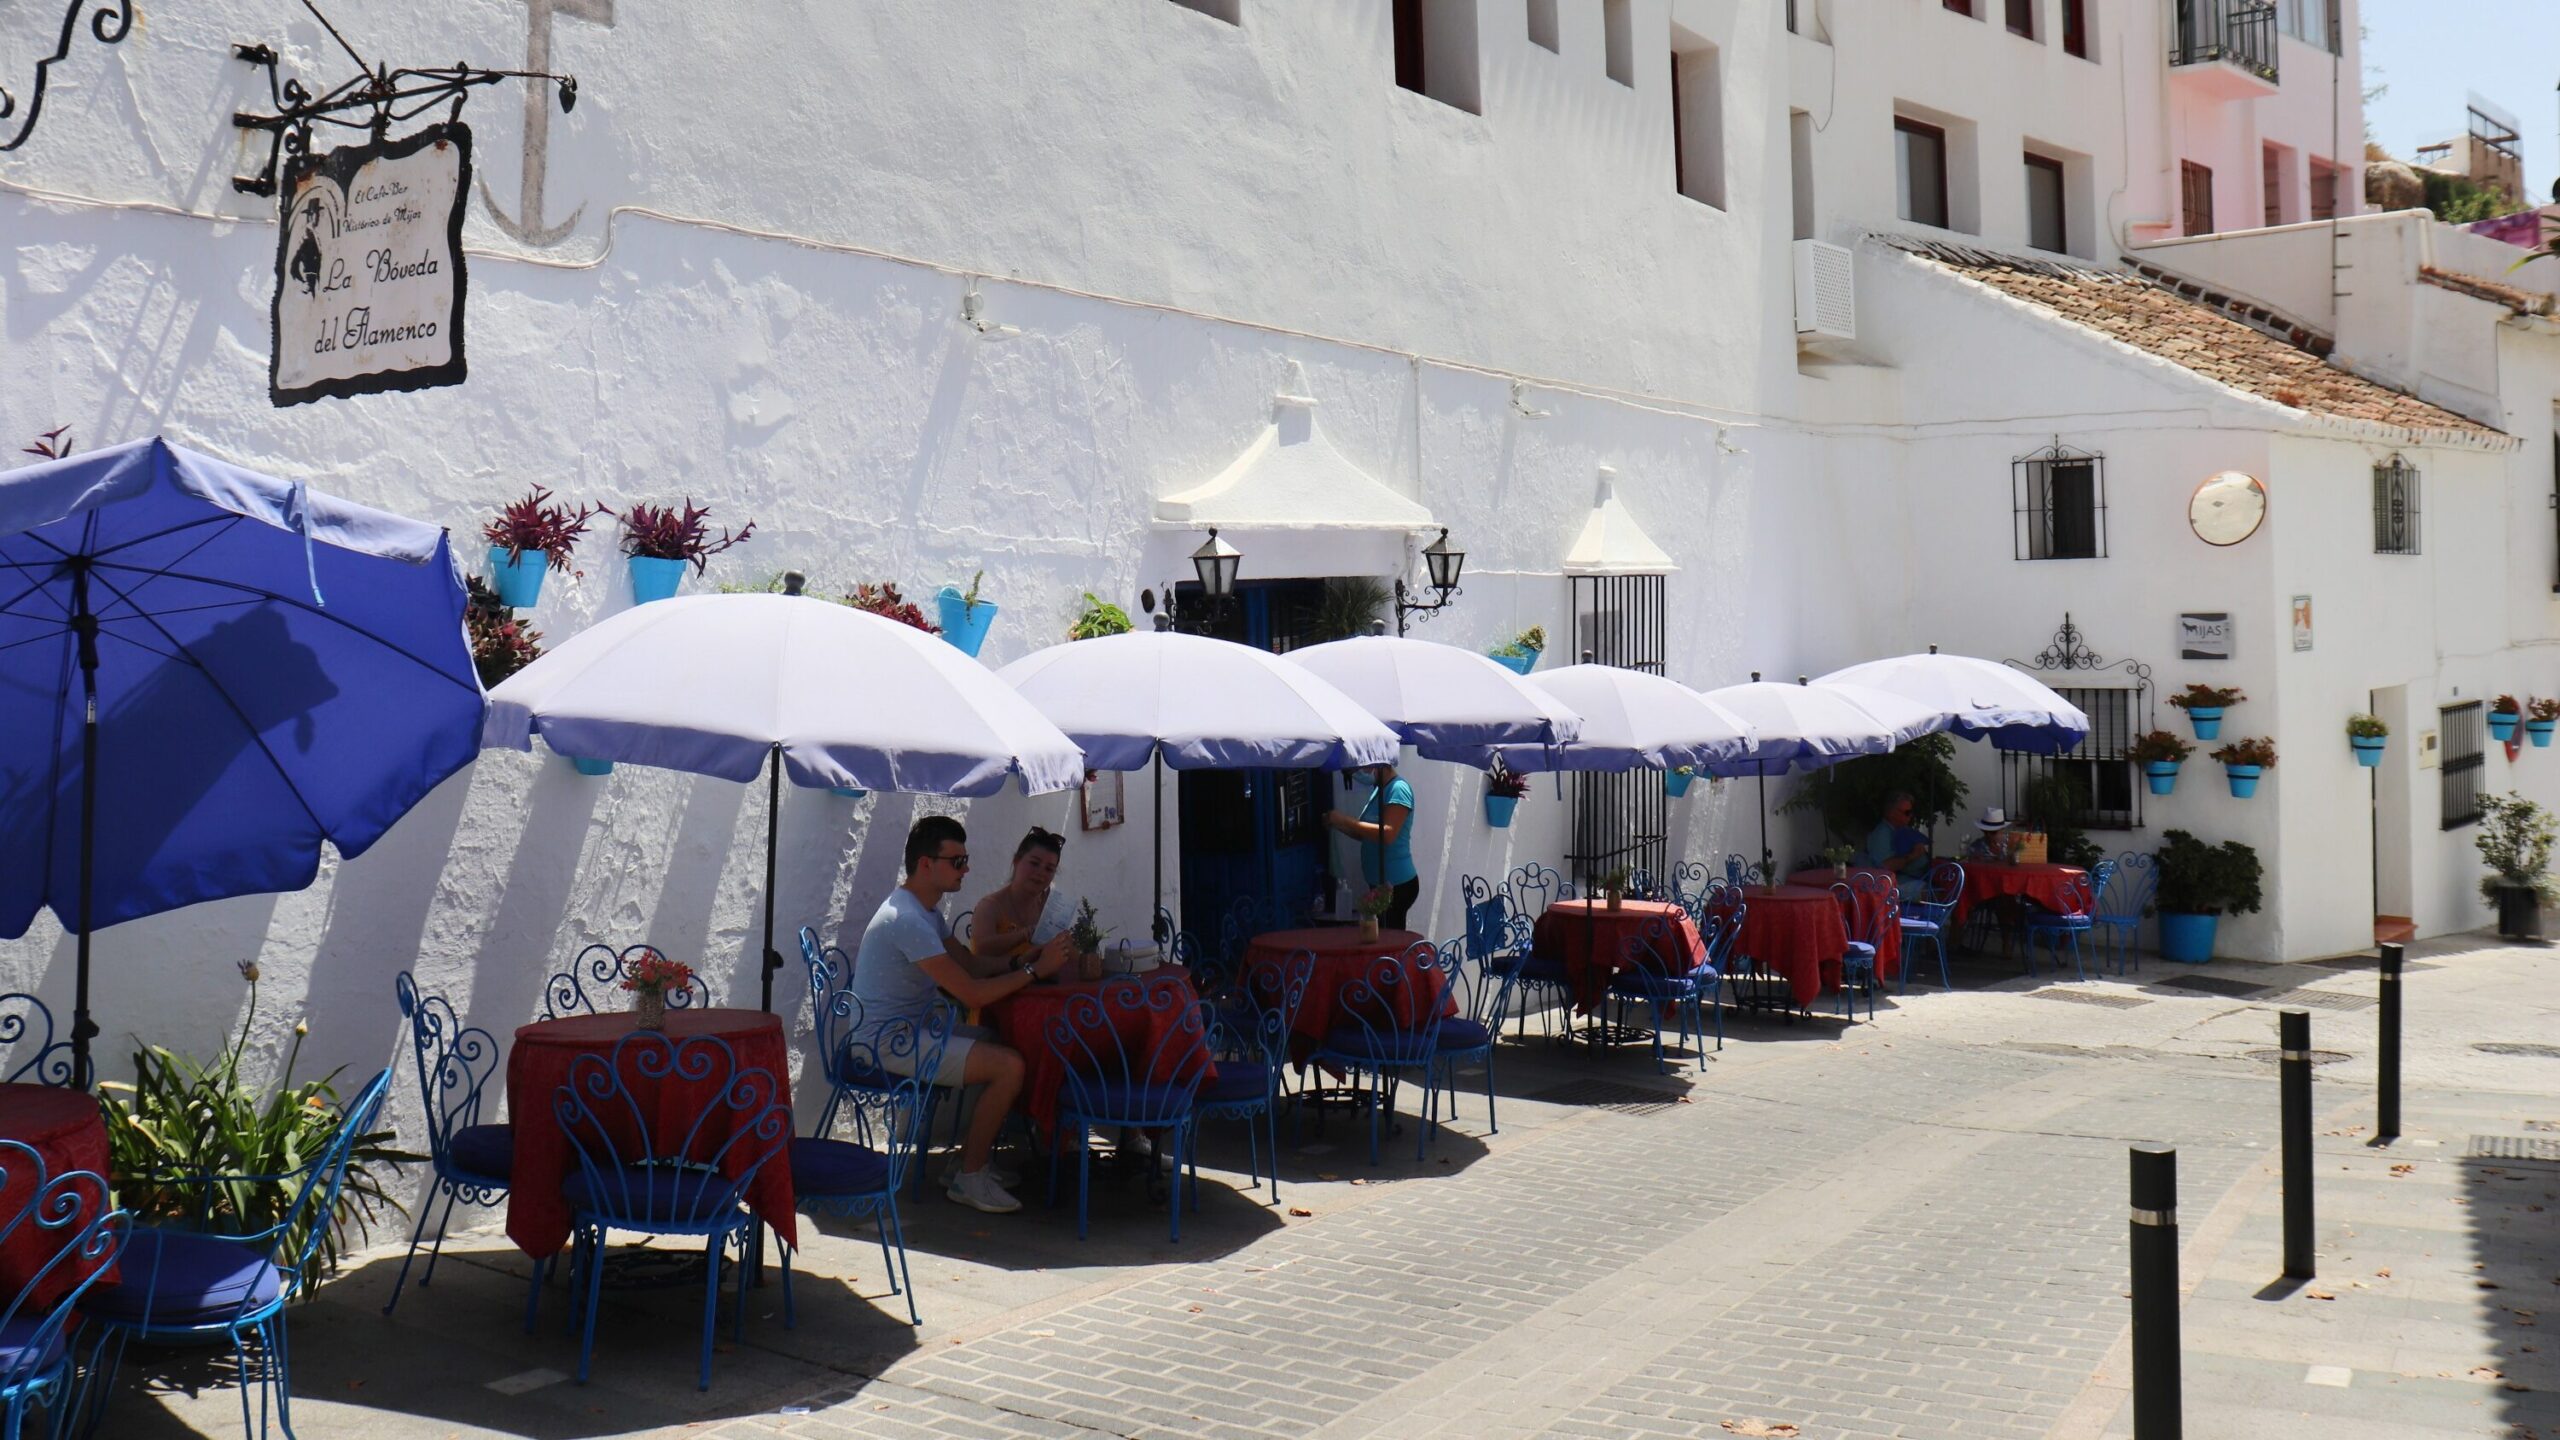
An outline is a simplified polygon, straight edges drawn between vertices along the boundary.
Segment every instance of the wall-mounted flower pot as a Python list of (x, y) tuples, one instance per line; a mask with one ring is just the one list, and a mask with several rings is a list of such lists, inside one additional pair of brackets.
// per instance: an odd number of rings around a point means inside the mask
[(628, 560), (635, 604), (672, 598), (677, 592), (688, 564), (685, 560), (638, 556), (630, 556)]
[(1667, 796), (1676, 798), (1685, 794), (1695, 776), (1674, 770), (1665, 770), (1663, 777), (1664, 789)]
[(2501, 742), (2511, 741), (2516, 731), (2521, 718), (2519, 712), (2505, 711), (2490, 711), (2486, 718), (2488, 732), (2491, 737)]
[(2525, 720), (2523, 727), (2532, 745), (2538, 748), (2549, 748), (2553, 742), (2555, 728), (2560, 728), (2560, 721), (2536, 719)]
[(502, 604), (512, 609), (528, 609), (537, 605), (549, 564), (547, 554), (538, 550), (527, 550), (511, 560), (506, 547), (492, 545), (487, 553), (491, 582)]
[(1510, 828), (1520, 797), (1489, 795), (1484, 796), (1485, 813), (1489, 825), (1494, 828)]
[(573, 757), (572, 764), (578, 774), (586, 776), (597, 777), (609, 775), (614, 771), (614, 761)]
[(2181, 761), (2144, 761), (2144, 772), (2150, 794), (2166, 796), (2173, 793), (2181, 767)]
[(846, 799), (860, 799), (867, 793), (863, 789), (851, 787), (830, 787), (828, 793), (833, 796)]
[(1526, 676), (1533, 670), (1542, 652), (1534, 650), (1528, 650), (1518, 654), (1494, 654), (1489, 657), (1520, 675)]
[(2205, 964), (2212, 958), (2218, 927), (2218, 915), (2164, 911), (2159, 912), (2160, 953), (2164, 959), (2189, 964)]
[(2236, 798), (2248, 798), (2254, 795), (2263, 774), (2263, 766), (2226, 764), (2225, 768), (2231, 794)]
[(2224, 711), (2222, 707), (2194, 707), (2187, 710), (2196, 739), (2207, 740), (2218, 738)]
[(2363, 767), (2372, 768), (2380, 766), (2387, 743), (2387, 737), (2377, 736), (2349, 736), (2356, 762)]
[(981, 599), (973, 607), (967, 602), (962, 591), (956, 586), (944, 585), (936, 595), (942, 637), (956, 648), (973, 657), (978, 655), (999, 608), (995, 603)]

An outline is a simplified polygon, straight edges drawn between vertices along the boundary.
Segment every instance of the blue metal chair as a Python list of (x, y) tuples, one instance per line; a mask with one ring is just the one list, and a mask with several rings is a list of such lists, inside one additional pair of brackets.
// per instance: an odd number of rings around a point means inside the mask
[(1761, 866), (1738, 853), (1730, 853), (1724, 859), (1725, 879), (1729, 885), (1738, 888), (1766, 884), (1767, 879)]
[(73, 1053), (69, 1040), (54, 1040), (54, 1023), (49, 1009), (36, 996), (23, 992), (0, 993), (0, 1053), (11, 1057), (5, 1070), (0, 1070), (0, 1082), (27, 1082), (60, 1087), (74, 1086)]
[[(1435, 1072), (1427, 1089), (1432, 1102), (1431, 1128), (1437, 1132), (1437, 1096), (1446, 1095), (1449, 1119), (1456, 1119), (1455, 1078), (1459, 1064), (1480, 1062), (1484, 1071), (1489, 1133), (1498, 1133), (1494, 1067), (1496, 1044), (1514, 986), (1514, 972), (1475, 963), (1472, 942), (1463, 954), (1457, 945), (1441, 946), (1440, 962), (1448, 992), (1456, 1001), (1457, 1013), (1444, 1017), (1435, 1033), (1433, 1059)], [(1529, 944), (1529, 921), (1513, 916), (1492, 949), (1494, 954), (1526, 955)]]
[[(578, 1163), (562, 1189), (572, 1211), (572, 1284), (583, 1320), (576, 1380), (583, 1385), (590, 1375), (605, 1248), (613, 1231), (703, 1237), (706, 1265), (703, 1320), (697, 1389), (708, 1390), (724, 1250), (739, 1245), (743, 1264), (760, 1224), (744, 1199), (765, 1164), (787, 1160), (793, 1119), (774, 1075), (738, 1063), (734, 1050), (716, 1035), (677, 1039), (661, 1031), (634, 1031), (617, 1042), (610, 1055), (578, 1054), (552, 1101), (554, 1114)], [(633, 1090), (634, 1083), (686, 1083), (709, 1097), (677, 1134), (674, 1125), (654, 1125), (661, 1107)], [(733, 1320), (733, 1339), (742, 1338), (746, 1291), (742, 1275)]]
[(1533, 861), (1514, 868), (1501, 886), (1511, 901), (1511, 912), (1534, 922), (1551, 903), (1575, 899), (1576, 893), (1573, 886), (1555, 869)]
[[(1314, 1052), (1316, 1062), (1347, 1074), (1370, 1120), (1369, 1163), (1377, 1164), (1380, 1112), (1390, 1104), (1386, 1091), (1387, 1080), (1408, 1070), (1419, 1073), (1427, 1089), (1433, 1080), (1441, 1012), (1438, 1006), (1418, 1003), (1414, 997), (1440, 987), (1441, 947), (1422, 940), (1398, 955), (1383, 956), (1338, 989), (1337, 1011), (1350, 1017), (1329, 1030)], [(1417, 1138), (1416, 1160), (1422, 1159), (1428, 1142), (1427, 1130)]]
[[(588, 986), (607, 992), (619, 988), (630, 972), (631, 963), (645, 954), (665, 958), (664, 951), (644, 942), (617, 951), (602, 943), (587, 946), (567, 968), (550, 976), (544, 984), (542, 1019), (554, 1019), (569, 1015), (597, 1013), (599, 1008)], [(685, 986), (666, 992), (665, 999), (668, 1008), (708, 1008), (711, 1002), (707, 987), (700, 974), (693, 975)]]
[[(876, 1220), (891, 1294), (905, 1294), (912, 1324), (921, 1325), (896, 1200), (909, 1167), (919, 1165), (935, 1092), (929, 1078), (937, 1074), (956, 1016), (951, 1006), (937, 1006), (922, 1027), (907, 1019), (893, 1020), (850, 1045), (846, 1063), (862, 1074), (899, 1077), (888, 1089), (857, 1089), (852, 1096), (865, 1134), (878, 1134), (885, 1143), (881, 1148), (826, 1137), (824, 1121), (816, 1135), (791, 1140), (787, 1154), (797, 1202), (802, 1208), (818, 1207), (843, 1218)], [(782, 1247), (785, 1329), (796, 1327), (790, 1247)]]
[[(1673, 916), (1657, 915), (1623, 942), (1622, 965), (1608, 987), (1622, 1014), (1628, 1003), (1642, 1003), (1651, 1010), (1653, 1055), (1659, 1072), (1672, 1069), (1664, 1057), (1663, 1032), (1675, 1026), (1682, 1043), (1691, 1047), (1699, 1070), (1704, 1071), (1706, 1025), (1702, 1006), (1720, 991), (1722, 977), (1712, 960), (1712, 946), (1693, 956)], [(1717, 1048), (1722, 1049), (1720, 998), (1714, 1007)]]
[(2066, 878), (2058, 896), (2063, 908), (2059, 911), (2031, 905), (2024, 919), (2026, 961), (2029, 975), (2034, 973), (2036, 947), (2040, 941), (2050, 950), (2057, 971), (2063, 945), (2068, 942), (2078, 979), (2087, 979), (2079, 937), (2090, 934), (2094, 927), (2095, 897), (2112, 867), (2103, 862), (2093, 884), (2092, 877)]
[(1703, 861), (1680, 861), (1671, 871), (1667, 898), (1678, 904), (1695, 919), (1705, 891), (1715, 877)]
[(2139, 969), (2137, 942), (2140, 924), (2151, 905), (2157, 883), (2156, 857), (2146, 852), (2127, 852), (2115, 858), (2109, 882), (2099, 890), (2093, 921), (2102, 960), (2113, 949), (2117, 974), (2124, 974), (2128, 962)]
[(510, 1184), (514, 1146), (512, 1126), (482, 1121), (486, 1087), (498, 1064), (499, 1050), (494, 1034), (483, 1028), (463, 1026), (452, 1005), (441, 996), (421, 995), (411, 974), (404, 971), (394, 979), (398, 1006), (408, 1025), (420, 1080), (434, 1180), (420, 1204), (410, 1243), (392, 1294), (382, 1309), (387, 1316), (395, 1308), (436, 1201), (443, 1200), (445, 1214), (436, 1221), (437, 1237), (420, 1286), (430, 1286), (453, 1205), (492, 1206), (501, 1202)]
[(1507, 899), (1506, 914), (1527, 923), (1529, 939), (1520, 962), (1513, 970), (1511, 981), (1521, 1001), (1513, 1012), (1516, 1034), (1524, 1034), (1532, 997), (1536, 998), (1543, 1029), (1552, 1034), (1552, 1017), (1560, 1010), (1570, 1009), (1572, 996), (1569, 974), (1560, 955), (1538, 953), (1534, 940), (1534, 924), (1552, 902), (1574, 899), (1574, 889), (1557, 871), (1532, 861), (1514, 869), (1495, 893)]
[(1951, 989), (1947, 947), (1949, 934), (1955, 927), (1955, 914), (1966, 880), (1962, 865), (1953, 859), (1938, 860), (1930, 869), (1923, 897), (1907, 903), (1899, 920), (1903, 941), (1902, 989), (1907, 994), (1916, 958), (1916, 947), (1926, 943), (1934, 953), (1940, 970), (1942, 991)]
[[(1273, 1205), (1279, 1204), (1277, 1117), (1278, 1101), (1290, 1035), (1312, 977), (1316, 958), (1311, 951), (1301, 950), (1290, 953), (1278, 966), (1260, 965), (1244, 973), (1237, 1005), (1215, 1007), (1211, 1041), (1217, 1072), (1199, 1088), (1194, 1107), (1197, 1120), (1236, 1119), (1246, 1121), (1252, 1181), (1259, 1184), (1262, 1143), (1268, 1138), (1273, 1169), (1270, 1179)], [(1197, 1147), (1191, 1157), (1193, 1189), (1197, 1188)]]
[(1869, 1021), (1874, 1019), (1876, 993), (1880, 983), (1878, 965), (1883, 936), (1899, 928), (1900, 890), (1888, 877), (1872, 872), (1859, 872), (1848, 882), (1835, 882), (1830, 888), (1840, 907), (1849, 938), (1842, 962), (1841, 1009), (1844, 1019), (1854, 1021), (1854, 994), (1859, 989), (1866, 991)]
[[(1195, 1138), (1196, 1098), (1213, 1064), (1208, 1040), (1213, 1016), (1208, 1002), (1187, 998), (1182, 986), (1123, 977), (1105, 981), (1098, 991), (1071, 995), (1062, 1011), (1048, 1020), (1045, 1038), (1066, 1073), (1057, 1104), (1058, 1133), (1077, 1155), (1078, 1239), (1088, 1235), (1091, 1154), (1086, 1133), (1097, 1126), (1169, 1132), (1173, 1185), (1169, 1195), (1170, 1239), (1179, 1242), (1183, 1179)], [(1147, 1022), (1154, 1017), (1170, 1017), (1152, 1044), (1131, 1034), (1156, 1028)], [(1052, 1163), (1049, 1182), (1050, 1201), (1054, 1205), (1061, 1164)]]
[(1217, 957), (1223, 973), (1232, 975), (1241, 963), (1246, 949), (1255, 935), (1273, 931), (1297, 928), (1309, 923), (1305, 906), (1272, 897), (1245, 895), (1236, 898), (1220, 921), (1220, 943)]
[[(124, 1242), (114, 1283), (94, 1285), (82, 1299), (81, 1313), (95, 1331), (87, 1365), (92, 1431), (100, 1423), (128, 1342), (183, 1345), (227, 1341), (240, 1377), (244, 1432), (253, 1427), (248, 1394), (253, 1385), (261, 1394), (254, 1430), (264, 1436), (270, 1410), (286, 1436), (293, 1436), (286, 1306), (309, 1282), (312, 1265), (333, 1225), (350, 1156), (359, 1141), (371, 1135), (393, 1078), (386, 1066), (345, 1109), (331, 1142), (299, 1171), (296, 1195), (281, 1220), (243, 1235), (157, 1226), (134, 1226)], [(286, 1177), (148, 1176), (152, 1185), (201, 1188), (200, 1211), (208, 1217), (229, 1183)], [(244, 1341), (255, 1340), (255, 1364)]]
[[(799, 932), (800, 951), (809, 973), (809, 991), (821, 1071), (831, 1090), (812, 1134), (830, 1138), (835, 1121), (848, 1100), (853, 1102), (856, 1144), (881, 1149), (886, 1139), (873, 1133), (870, 1123), (880, 1101), (899, 1088), (903, 1075), (876, 1069), (866, 1058), (878, 1051), (860, 999), (852, 993), (853, 962), (840, 947), (820, 947), (814, 927), (802, 926)], [(930, 1144), (933, 1122), (947, 1088), (934, 1082), (935, 1071), (925, 1071), (923, 1085), (923, 1143)], [(920, 1195), (925, 1173), (920, 1165), (914, 1172)], [(946, 1000), (936, 1008), (953, 1009)]]
[(0, 1139), (0, 1194), (21, 1193), (24, 1203), (0, 1211), (0, 1244), (40, 1234), (51, 1255), (0, 1308), (0, 1440), (20, 1440), (30, 1411), (43, 1410), (48, 1417), (42, 1434), (66, 1434), (70, 1414), (76, 1407), (71, 1322), (85, 1295), (124, 1248), (131, 1226), (130, 1213), (114, 1208), (108, 1182), (94, 1172), (72, 1171), (48, 1177), (43, 1155), (22, 1142)]

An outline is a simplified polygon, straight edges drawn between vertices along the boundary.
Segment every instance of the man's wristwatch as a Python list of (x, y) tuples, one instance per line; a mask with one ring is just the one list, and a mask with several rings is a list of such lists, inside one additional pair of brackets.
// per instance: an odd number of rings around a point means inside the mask
[(1036, 958), (1027, 956), (1017, 963), (1015, 968), (1022, 974), (1036, 977)]

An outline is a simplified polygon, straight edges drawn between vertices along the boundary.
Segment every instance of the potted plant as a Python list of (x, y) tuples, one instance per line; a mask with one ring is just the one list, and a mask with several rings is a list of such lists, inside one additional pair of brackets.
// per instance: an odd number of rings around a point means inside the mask
[(2165, 959), (2194, 964), (2211, 960), (2221, 914), (2253, 913), (2260, 909), (2262, 868), (2253, 848), (2235, 840), (2211, 846), (2183, 830), (2167, 830), (2156, 856), (2156, 890), (2153, 905), (2159, 921), (2161, 955)]
[(1669, 768), (1663, 772), (1664, 789), (1667, 796), (1677, 798), (1684, 795), (1695, 775), (1695, 766), (1682, 765)]
[(466, 629), (476, 671), (484, 690), (491, 689), (542, 655), (541, 634), (517, 619), (490, 584), (475, 576), (467, 578)]
[(2379, 766), (2386, 747), (2388, 727), (2378, 716), (2368, 713), (2350, 715), (2346, 723), (2347, 734), (2357, 763), (2367, 769)]
[(1620, 865), (1604, 873), (1598, 881), (1598, 886), (1605, 896), (1605, 909), (1613, 911), (1622, 909), (1625, 892), (1632, 878), (1632, 868)]
[(1135, 628), (1125, 610), (1118, 605), (1100, 600), (1089, 592), (1084, 592), (1082, 609), (1068, 631), (1069, 641), (1092, 639), (1130, 632)]
[(2555, 727), (2560, 727), (2560, 698), (2537, 697), (2529, 700), (2524, 728), (2532, 744), (2537, 748), (2549, 748), (2553, 743)]
[(635, 604), (673, 597), (688, 563), (700, 574), (706, 571), (708, 558), (750, 538), (755, 527), (752, 520), (733, 533), (723, 529), (716, 539), (711, 536), (707, 522), (709, 508), (696, 506), (687, 497), (678, 508), (636, 503), (620, 516), (624, 530), (621, 547), (628, 558)]
[(919, 607), (905, 599), (895, 583), (883, 581), (876, 584), (859, 582), (852, 593), (843, 597), (842, 604), (918, 629), (928, 634), (940, 634), (938, 627), (926, 619)]
[(571, 757), (571, 762), (575, 771), (582, 776), (599, 777), (610, 775), (614, 769), (614, 761), (580, 757)]
[(633, 959), (620, 988), (633, 994), (632, 1011), (637, 1029), (655, 1031), (664, 1029), (667, 990), (684, 988), (694, 977), (690, 967), (650, 950)]
[(1846, 881), (1849, 877), (1851, 864), (1858, 853), (1854, 848), (1845, 844), (1836, 844), (1819, 851), (1820, 859), (1831, 867), (1836, 881)]
[(2139, 736), (2125, 748), (2126, 757), (2140, 764), (2151, 795), (2167, 795), (2173, 792), (2183, 761), (2191, 756), (2195, 747), (2185, 739), (2167, 730), (2156, 730)]
[(1486, 818), (1492, 828), (1509, 828), (1518, 804), (1528, 791), (1530, 782), (1526, 776), (1508, 769), (1497, 757), (1494, 764), (1487, 772), (1487, 787), (1484, 799)]
[(2221, 721), (2227, 707), (2245, 701), (2245, 694), (2239, 689), (2191, 683), (2182, 691), (2169, 697), (2168, 703), (2188, 713), (2196, 739), (2207, 740), (2218, 738)]
[(1542, 626), (1532, 626), (1520, 632), (1509, 641), (1487, 652), (1491, 658), (1524, 676), (1532, 672), (1546, 645), (1546, 636)]
[(946, 584), (936, 594), (941, 636), (955, 647), (974, 657), (978, 654), (999, 608), (995, 603), (979, 596), (984, 573), (980, 570), (974, 574), (970, 585), (965, 589)]
[(2488, 731), (2492, 738), (2504, 743), (2512, 740), (2521, 719), (2521, 706), (2514, 695), (2501, 694), (2492, 701), (2486, 717)]
[(511, 609), (531, 608), (538, 603), (542, 583), (549, 570), (568, 570), (571, 553), (595, 516), (609, 513), (599, 506), (581, 505), (575, 508), (552, 502), (551, 492), (537, 485), (523, 498), (505, 507), (497, 517), (484, 525), (484, 538), (489, 542), (488, 565), (498, 601)]
[(2231, 792), (2235, 798), (2247, 798), (2253, 795), (2265, 770), (2276, 765), (2276, 750), (2270, 737), (2250, 737), (2227, 743), (2209, 753), (2224, 764)]
[(1375, 942), (1381, 938), (1381, 918), (1392, 902), (1392, 887), (1379, 885), (1362, 892), (1355, 901), (1355, 911), (1359, 918), (1359, 936), (1365, 942)]
[(2481, 893), (2498, 908), (2498, 934), (2505, 939), (2540, 940), (2539, 912), (2542, 902), (2555, 897), (2555, 882), (2549, 871), (2555, 836), (2560, 834), (2548, 810), (2512, 791), (2505, 796), (2483, 795), (2480, 800), (2480, 823), (2474, 844), (2491, 873), (2480, 881)]

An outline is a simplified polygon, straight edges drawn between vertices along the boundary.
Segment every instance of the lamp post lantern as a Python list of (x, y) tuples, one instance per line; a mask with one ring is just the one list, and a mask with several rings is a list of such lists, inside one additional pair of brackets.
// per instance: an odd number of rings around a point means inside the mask
[(1466, 557), (1464, 550), (1449, 546), (1447, 527), (1442, 527), (1437, 537), (1422, 553), (1434, 599), (1427, 602), (1408, 598), (1411, 593), (1400, 576), (1396, 582), (1394, 592), (1398, 636), (1407, 632), (1407, 615), (1418, 612), (1427, 615), (1444, 607), (1461, 593), (1460, 582)]

